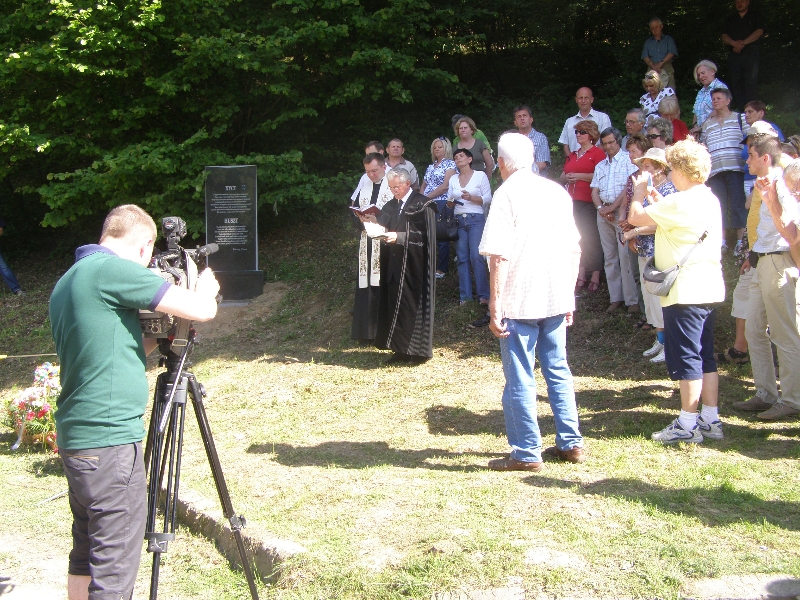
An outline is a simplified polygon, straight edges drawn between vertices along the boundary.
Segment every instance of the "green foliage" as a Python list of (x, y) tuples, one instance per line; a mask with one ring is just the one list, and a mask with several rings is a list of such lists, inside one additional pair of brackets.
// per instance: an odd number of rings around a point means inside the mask
[[(618, 123), (625, 110), (638, 103), (644, 66), (639, 58), (650, 16), (658, 13), (678, 44), (678, 94), (686, 116), (696, 89), (690, 70), (700, 58), (711, 58), (720, 65), (719, 77), (726, 79), (725, 49), (718, 37), (723, 19), (733, 10), (730, 0), (645, 2), (566, 0), (479, 0), (469, 3), (452, 0), (278, 0), (268, 5), (250, 0), (33, 0), (22, 2), (0, 2), (0, 212), (22, 211), (21, 218), (88, 232), (107, 208), (127, 201), (143, 205), (155, 215), (182, 214), (195, 236), (203, 230), (203, 167), (210, 165), (257, 164), (263, 227), (287, 217), (317, 214), (347, 197), (359, 168), (359, 154), (365, 140), (402, 137), (409, 157), (424, 173), (431, 138), (450, 133), (449, 118), (454, 112), (470, 113), (491, 139), (512, 124), (507, 109), (517, 99), (535, 106), (537, 125), (553, 142), (565, 117), (574, 112), (573, 94), (580, 84), (595, 90), (596, 105)], [(795, 101), (797, 82), (784, 77), (800, 66), (793, 44), (800, 5), (792, 0), (761, 0), (768, 33), (762, 44), (761, 78), (768, 103), (777, 105), (783, 124), (797, 123), (784, 107)], [(29, 205), (37, 198), (45, 203), (36, 211)]]
[(151, 0), (126, 3), (55, 0), (38, 0), (20, 5), (5, 4), (0, 39), (5, 55), (0, 66), (0, 149), (0, 174), (16, 191), (37, 192), (49, 207), (43, 225), (64, 226), (122, 203), (137, 202), (155, 214), (181, 213), (194, 233), (203, 230), (203, 166), (219, 164), (257, 164), (259, 169), (260, 205), (294, 210), (335, 201), (346, 189), (340, 170), (350, 161), (333, 158), (321, 113), (344, 109), (352, 118), (359, 103), (410, 103), (421, 86), (455, 84), (456, 78), (435, 66), (433, 56), (445, 46), (438, 29), (457, 18), (451, 9), (435, 10), (424, 2), (397, 0), (375, 9), (354, 0), (279, 0), (270, 7), (242, 0), (184, 0), (167, 3)]

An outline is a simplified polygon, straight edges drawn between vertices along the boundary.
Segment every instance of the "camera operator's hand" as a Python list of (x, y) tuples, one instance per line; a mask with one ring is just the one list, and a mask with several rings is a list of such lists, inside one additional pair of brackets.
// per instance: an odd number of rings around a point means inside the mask
[(174, 285), (170, 286), (157, 306), (156, 311), (167, 313), (179, 317), (200, 322), (212, 320), (216, 315), (217, 311), (216, 295), (219, 291), (219, 284), (211, 269), (205, 269), (198, 278), (193, 291)]
[(204, 295), (208, 295), (215, 298), (219, 292), (220, 288), (219, 284), (213, 272), (210, 268), (205, 268), (200, 274), (197, 280), (195, 287), (196, 292)]

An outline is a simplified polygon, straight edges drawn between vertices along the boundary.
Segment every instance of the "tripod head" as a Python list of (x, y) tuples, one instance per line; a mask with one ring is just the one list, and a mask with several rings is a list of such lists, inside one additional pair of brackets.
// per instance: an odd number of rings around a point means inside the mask
[[(194, 290), (198, 276), (198, 267), (202, 264), (202, 259), (215, 252), (220, 248), (214, 243), (191, 250), (180, 247), (179, 242), (187, 234), (186, 223), (179, 217), (164, 217), (160, 228), (168, 249), (155, 253), (152, 259), (149, 268), (165, 280), (185, 289)], [(193, 325), (190, 320), (157, 311), (140, 310), (140, 326), (145, 337), (158, 339), (159, 350), (168, 369), (173, 361), (176, 365), (181, 358), (191, 350), (188, 346)]]

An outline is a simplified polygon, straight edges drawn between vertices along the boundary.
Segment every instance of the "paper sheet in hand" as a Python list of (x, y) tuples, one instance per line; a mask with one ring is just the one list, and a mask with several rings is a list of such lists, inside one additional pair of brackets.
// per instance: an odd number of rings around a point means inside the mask
[(368, 222), (363, 222), (364, 229), (369, 237), (374, 238), (386, 237), (386, 228), (376, 223)]

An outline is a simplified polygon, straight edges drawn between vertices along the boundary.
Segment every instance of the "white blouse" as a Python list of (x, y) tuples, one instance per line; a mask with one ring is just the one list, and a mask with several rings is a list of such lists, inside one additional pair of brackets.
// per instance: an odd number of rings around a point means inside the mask
[[(485, 212), (483, 206), (491, 203), (491, 187), (485, 172), (481, 171), (474, 171), (472, 176), (465, 186), (462, 187), (459, 182), (459, 174), (454, 175), (449, 179), (448, 199), (454, 199), (462, 201), (463, 205), (455, 204), (454, 214), (481, 213)], [(472, 202), (462, 200), (461, 194), (463, 190), (468, 191), (471, 195), (480, 196), (483, 202), (479, 204)]]

